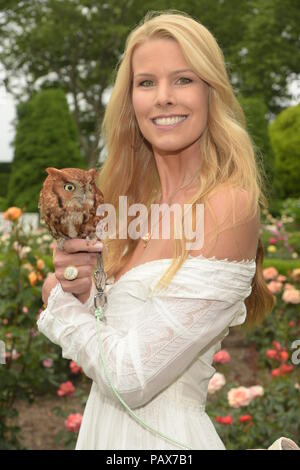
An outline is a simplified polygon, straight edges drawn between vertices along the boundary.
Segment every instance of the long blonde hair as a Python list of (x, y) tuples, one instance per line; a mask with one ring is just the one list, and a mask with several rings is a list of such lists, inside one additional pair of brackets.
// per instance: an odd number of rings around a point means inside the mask
[[(244, 113), (232, 89), (227, 73), (223, 54), (212, 34), (200, 23), (185, 13), (174, 10), (168, 10), (161, 12), (148, 12), (140, 23), (127, 37), (124, 53), (117, 67), (113, 90), (105, 112), (101, 131), (107, 148), (107, 157), (100, 171), (97, 182), (103, 193), (105, 201), (113, 204), (118, 217), (119, 195), (127, 196), (128, 204), (141, 203), (149, 208), (154, 197), (161, 194), (160, 181), (151, 145), (144, 138), (140, 131), (135, 117), (131, 99), (133, 75), (132, 70), (132, 55), (136, 47), (151, 39), (173, 39), (178, 43), (187, 62), (197, 75), (209, 85), (208, 119), (207, 126), (200, 139), (201, 168), (199, 174), (199, 188), (189, 202), (194, 207), (196, 203), (208, 203), (208, 197), (218, 187), (225, 184), (245, 189), (250, 196), (248, 217), (254, 216), (258, 206), (268, 208), (268, 202), (263, 190), (265, 174), (258, 158), (259, 154), (247, 131)], [(245, 301), (248, 312), (246, 323), (250, 326), (261, 322), (267, 312), (272, 311), (274, 300), (266, 285), (262, 274), (263, 246), (259, 239), (256, 257), (256, 273), (253, 279), (251, 295)], [(118, 229), (116, 239), (106, 238), (104, 242), (108, 249), (104, 255), (104, 266), (109, 277), (117, 273), (129, 260), (139, 240), (118, 238)], [(158, 283), (166, 287), (189, 253), (184, 249), (185, 237), (175, 241), (174, 258), (169, 268)]]

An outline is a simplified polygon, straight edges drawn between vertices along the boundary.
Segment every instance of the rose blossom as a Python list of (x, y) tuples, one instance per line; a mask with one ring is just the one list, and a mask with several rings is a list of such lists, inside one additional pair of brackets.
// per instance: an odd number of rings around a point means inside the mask
[(286, 352), (288, 351), (283, 350), (285, 351), (281, 351), (279, 354), (280, 356), (280, 360), (283, 362), (286, 362), (288, 360), (289, 356), (290, 355)]
[(243, 415), (239, 417), (239, 421), (242, 423), (247, 422), (251, 422), (252, 420), (252, 416), (248, 414), (249, 415)]
[(47, 368), (48, 368), (52, 367), (53, 363), (53, 360), (50, 358), (43, 360), (43, 366)]
[(225, 385), (226, 381), (225, 382), (225, 377), (223, 374), (216, 372), (212, 377), (209, 382), (208, 387), (208, 393), (211, 394), (212, 394), (219, 390)]
[(289, 283), (286, 283), (284, 287), (285, 290), (291, 290), (295, 289), (295, 286)]
[(276, 350), (271, 349), (266, 351), (266, 356), (270, 359), (275, 359), (279, 356), (276, 355), (278, 354)]
[(215, 363), (225, 364), (230, 362), (230, 356), (228, 352), (224, 349), (222, 350), (221, 350), (214, 355), (214, 359), (213, 359)]
[(285, 282), (287, 278), (285, 277), (287, 276), (282, 275), (278, 275), (277, 280), (279, 282)]
[(75, 388), (71, 381), (67, 381), (67, 382), (61, 384), (59, 390), (57, 391), (57, 395), (59, 396), (63, 396), (68, 395), (72, 396), (75, 390)]
[(228, 392), (227, 396), (229, 404), (234, 408), (238, 408), (242, 406), (248, 406), (252, 399), (252, 395), (248, 388), (242, 386), (237, 388), (233, 388)]
[(280, 343), (274, 340), (273, 342), (272, 340), (272, 343), (274, 347), (277, 351), (281, 351), (282, 349), (282, 347)]
[(282, 288), (282, 283), (280, 282), (275, 281), (271, 281), (271, 282), (267, 284), (267, 286), (269, 290), (272, 294), (276, 294), (280, 292)]
[(82, 420), (82, 415), (78, 413), (74, 414), (70, 414), (65, 422), (65, 426), (68, 431), (73, 432), (78, 432), (80, 428)]
[(300, 291), (296, 289), (286, 289), (283, 294), (282, 296), (282, 300), (287, 303), (298, 304), (300, 303)]
[(233, 423), (233, 419), (232, 417), (228, 415), (229, 416), (222, 416), (224, 417), (219, 416), (215, 416), (217, 417), (215, 418), (217, 422), (222, 424), (229, 425)]
[(269, 280), (274, 279), (278, 276), (278, 272), (276, 268), (272, 267), (268, 267), (263, 270), (263, 276), (265, 280)]
[(17, 207), (11, 207), (5, 211), (3, 215), (4, 219), (12, 221), (18, 220), (22, 215), (23, 213), (21, 209)]
[(248, 390), (250, 391), (252, 398), (260, 397), (264, 395), (264, 389), (263, 387), (259, 385), (254, 385), (256, 386), (251, 386)]
[(70, 368), (72, 372), (72, 373), (77, 374), (80, 372), (82, 372), (82, 368), (77, 365), (74, 361), (71, 361), (70, 364)]

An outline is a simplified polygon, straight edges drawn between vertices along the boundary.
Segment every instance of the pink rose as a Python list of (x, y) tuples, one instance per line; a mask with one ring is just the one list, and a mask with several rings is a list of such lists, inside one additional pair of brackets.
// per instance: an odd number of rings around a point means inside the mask
[(282, 296), (282, 300), (287, 303), (298, 304), (300, 303), (300, 291), (296, 289), (287, 289), (289, 290), (285, 290)]
[(22, 308), (24, 314), (27, 314), (28, 312), (28, 307), (24, 306), (23, 309)]
[(212, 394), (221, 389), (225, 384), (226, 383), (224, 375), (220, 373), (216, 372), (212, 377), (209, 382), (208, 387), (208, 393), (211, 394)]
[(70, 414), (65, 422), (65, 426), (68, 431), (73, 432), (78, 432), (80, 428), (82, 420), (82, 415), (78, 413), (74, 414)]
[(43, 365), (45, 368), (49, 368), (52, 367), (53, 363), (53, 360), (49, 358), (44, 360), (43, 361)]
[(279, 368), (275, 368), (277, 369), (273, 369), (272, 372), (272, 376), (275, 377), (280, 376), (281, 374), (281, 372)]
[(288, 290), (295, 289), (295, 286), (291, 284), (287, 283), (286, 283), (284, 287), (285, 290)]
[(260, 397), (264, 395), (264, 389), (263, 387), (259, 385), (254, 385), (256, 386), (252, 386), (247, 390), (249, 390), (252, 396), (252, 399), (258, 397)]
[(224, 349), (222, 350), (221, 350), (214, 355), (214, 362), (217, 363), (223, 364), (231, 362), (230, 361), (230, 356), (228, 352)]
[(287, 276), (282, 275), (278, 275), (277, 280), (279, 282), (285, 282), (287, 278), (285, 277)]
[(274, 238), (270, 238), (269, 240), (269, 244), (276, 244), (277, 242), (278, 241)]
[(287, 351), (283, 350), (285, 351), (282, 351), (278, 354), (280, 354), (280, 359), (282, 362), (286, 362), (289, 358), (289, 353), (288, 355)]
[(280, 292), (282, 288), (282, 283), (280, 282), (275, 281), (271, 281), (271, 282), (267, 284), (267, 286), (269, 290), (272, 294), (276, 294)]
[(280, 343), (274, 340), (273, 339), (272, 344), (277, 351), (281, 351), (282, 349), (282, 347)]
[(72, 396), (75, 390), (75, 388), (72, 382), (68, 381), (66, 382), (61, 384), (59, 390), (57, 391), (57, 395), (59, 396), (63, 396), (67, 395)]
[(70, 370), (71, 370), (73, 374), (77, 374), (81, 372), (82, 372), (82, 368), (77, 365), (74, 361), (71, 361), (70, 364)]
[(266, 356), (270, 359), (274, 359), (278, 358), (278, 354), (276, 350), (273, 350), (271, 349), (266, 351)]
[(249, 389), (245, 387), (242, 386), (237, 388), (233, 388), (229, 391), (227, 395), (228, 401), (231, 407), (236, 408), (249, 405), (252, 399), (252, 395)]
[(278, 272), (276, 268), (272, 267), (268, 267), (263, 270), (263, 276), (265, 280), (269, 280), (274, 279), (278, 276)]

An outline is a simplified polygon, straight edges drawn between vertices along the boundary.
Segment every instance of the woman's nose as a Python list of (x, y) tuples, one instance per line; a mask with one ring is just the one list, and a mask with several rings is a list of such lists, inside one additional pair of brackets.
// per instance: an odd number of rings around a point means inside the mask
[(174, 103), (174, 98), (173, 91), (171, 86), (167, 84), (161, 84), (157, 86), (156, 103), (162, 105), (168, 104), (170, 103)]

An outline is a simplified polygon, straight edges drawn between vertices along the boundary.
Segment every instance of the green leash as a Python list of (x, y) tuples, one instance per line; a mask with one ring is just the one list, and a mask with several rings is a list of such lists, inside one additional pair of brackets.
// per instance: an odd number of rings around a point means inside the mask
[(99, 342), (99, 346), (100, 354), (102, 361), (106, 377), (113, 391), (124, 407), (126, 408), (130, 415), (134, 417), (144, 428), (169, 441), (174, 444), (178, 445), (182, 448), (192, 450), (191, 448), (176, 441), (155, 430), (142, 421), (131, 409), (118, 393), (111, 381), (109, 376), (104, 357), (101, 345), (100, 324), (100, 320), (104, 318), (104, 307), (107, 303), (106, 294), (105, 295), (104, 290), (106, 283), (106, 275), (103, 266), (102, 254), (100, 252), (98, 255), (98, 264), (97, 269), (94, 274), (95, 282), (97, 290), (97, 293), (94, 298), (95, 315), (97, 322), (97, 327)]

